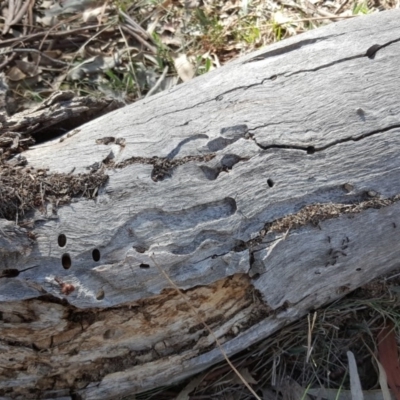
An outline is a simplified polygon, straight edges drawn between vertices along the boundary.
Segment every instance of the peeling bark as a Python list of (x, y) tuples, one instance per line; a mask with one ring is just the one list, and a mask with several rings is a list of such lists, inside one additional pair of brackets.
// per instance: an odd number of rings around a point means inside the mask
[[(19, 174), (33, 181), (39, 205), (23, 208), (25, 183), (16, 186), (15, 204), (19, 221), (0, 219), (0, 397), (25, 399), (42, 398), (109, 399), (172, 383), (209, 367), (224, 358), (204, 326), (155, 265), (154, 260), (181, 289), (224, 346), (228, 356), (242, 350), (316, 308), (334, 300), (381, 275), (399, 267), (400, 191), (400, 84), (400, 36), (399, 11), (390, 11), (331, 25), (282, 42), (246, 56), (197, 79), (94, 120), (71, 134), (23, 152), (26, 162), (14, 165)], [(69, 196), (61, 182), (80, 181), (83, 189)], [(11, 169), (13, 159), (2, 164), (0, 172)]]

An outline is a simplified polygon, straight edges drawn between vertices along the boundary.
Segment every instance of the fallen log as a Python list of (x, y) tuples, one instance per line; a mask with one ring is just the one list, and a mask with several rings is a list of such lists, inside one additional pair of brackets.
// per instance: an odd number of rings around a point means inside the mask
[[(285, 325), (399, 266), (400, 192), (400, 84), (400, 36), (399, 11), (389, 11), (334, 24), (286, 40), (246, 56), (204, 76), (91, 121), (62, 138), (39, 145), (1, 164), (0, 277), (0, 397), (16, 399), (45, 398), (109, 399), (176, 382), (224, 359), (212, 336), (201, 321), (207, 322), (229, 356), (268, 336)], [(171, 281), (181, 289), (188, 302), (176, 291)]]

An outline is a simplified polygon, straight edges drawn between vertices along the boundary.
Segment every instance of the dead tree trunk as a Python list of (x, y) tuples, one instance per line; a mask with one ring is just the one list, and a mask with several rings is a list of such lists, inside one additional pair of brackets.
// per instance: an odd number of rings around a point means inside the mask
[(338, 23), (290, 39), (246, 56), (190, 82), (87, 123), (64, 138), (40, 145), (23, 153), (26, 158), (12, 159), (1, 165), (2, 197), (0, 228), (0, 395), (4, 398), (51, 398), (110, 399), (176, 382), (223, 359), (213, 338), (157, 267), (161, 268), (182, 290), (231, 355), (268, 336), (282, 326), (399, 266), (400, 195), (400, 11), (391, 11)]

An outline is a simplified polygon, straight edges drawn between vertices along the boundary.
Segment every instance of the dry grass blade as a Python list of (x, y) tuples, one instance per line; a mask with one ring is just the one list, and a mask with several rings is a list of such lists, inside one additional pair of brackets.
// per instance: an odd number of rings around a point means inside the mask
[(203, 380), (205, 375), (203, 374), (202, 374), (190, 380), (190, 381), (181, 391), (178, 395), (175, 400), (188, 400), (190, 399), (189, 394), (198, 387), (198, 386), (202, 381)]
[(347, 353), (349, 369), (350, 379), (350, 384), (352, 396), (352, 400), (363, 400), (364, 398), (361, 385), (360, 378), (358, 372), (356, 361), (354, 355), (351, 351), (348, 351)]
[(308, 343), (307, 350), (307, 355), (306, 362), (308, 363), (313, 349), (312, 342), (312, 334), (314, 329), (317, 316), (317, 315), (316, 311), (313, 316), (313, 319), (311, 324), (310, 318), (310, 314), (309, 313), (307, 317), (308, 319), (308, 330), (307, 345)]
[(170, 278), (168, 275), (155, 260), (154, 253), (150, 257), (159, 271), (166, 279), (182, 298), (192, 311), (198, 320), (206, 329), (213, 338), (221, 353), (228, 364), (240, 380), (257, 400), (261, 400), (260, 398), (245, 379), (236, 368), (230, 360), (227, 355), (218, 339), (215, 334), (207, 324), (184, 294), (178, 287)]

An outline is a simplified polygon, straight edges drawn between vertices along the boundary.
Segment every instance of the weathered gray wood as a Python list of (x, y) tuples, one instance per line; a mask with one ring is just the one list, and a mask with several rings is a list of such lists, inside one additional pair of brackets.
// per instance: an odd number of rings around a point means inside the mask
[[(186, 294), (223, 343), (230, 356), (316, 308), (399, 266), (400, 192), (400, 69), (400, 11), (391, 11), (330, 25), (260, 50), (190, 82), (107, 115), (82, 126), (75, 135), (38, 146), (24, 153), (30, 166), (62, 173), (86, 173), (91, 169), (102, 169), (110, 178), (95, 200), (81, 199), (58, 209), (57, 215), (34, 213), (33, 220), (36, 242), (28, 239), (24, 229), (6, 220), (0, 221), (1, 271), (19, 269), (18, 277), (0, 277), (0, 395), (9, 398), (40, 398), (44, 396), (89, 399), (107, 399), (178, 381), (223, 359), (204, 327), (154, 264), (154, 260)], [(154, 157), (167, 158), (174, 168), (153, 171)], [(72, 266), (64, 270), (61, 259), (68, 252)], [(66, 234), (66, 247), (58, 246), (58, 235)], [(100, 261), (91, 258), (94, 248), (100, 251)], [(118, 140), (103, 144), (100, 139), (112, 136)], [(72, 291), (65, 290), (65, 284), (74, 286)]]

